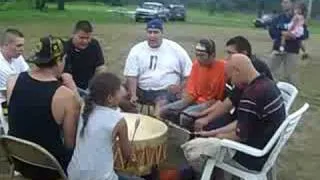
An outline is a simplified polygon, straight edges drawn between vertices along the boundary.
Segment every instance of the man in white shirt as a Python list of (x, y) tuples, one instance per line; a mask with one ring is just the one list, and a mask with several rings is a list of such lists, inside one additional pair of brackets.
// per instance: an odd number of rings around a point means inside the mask
[[(22, 33), (18, 30), (14, 29), (9, 29), (5, 30), (0, 39), (0, 89), (3, 90), (6, 88), (6, 85), (8, 77), (15, 74), (19, 74), (21, 72), (27, 71), (29, 68), (28, 64), (25, 61), (22, 55), (22, 54), (24, 50), (24, 37)], [(3, 92), (0, 92), (0, 101), (6, 100), (4, 98)]]
[(144, 104), (155, 104), (156, 109), (154, 115), (158, 114), (159, 107), (169, 102), (176, 101), (183, 88), (185, 80), (190, 74), (192, 66), (192, 62), (186, 51), (177, 43), (167, 39), (163, 38), (163, 25), (162, 21), (158, 19), (155, 19), (148, 22), (146, 30), (147, 32), (147, 40), (136, 44), (131, 50), (126, 61), (124, 72), (124, 75), (127, 79), (127, 86), (131, 104), (138, 102)]

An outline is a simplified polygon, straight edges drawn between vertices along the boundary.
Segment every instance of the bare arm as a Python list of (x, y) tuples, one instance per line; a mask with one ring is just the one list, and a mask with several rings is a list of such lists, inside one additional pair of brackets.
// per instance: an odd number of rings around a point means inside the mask
[(226, 136), (230, 136), (230, 132), (232, 136), (234, 132), (234, 136), (235, 135), (237, 126), (237, 121), (234, 121), (229, 124), (225, 126), (224, 127), (209, 131), (200, 132), (198, 133), (202, 136), (208, 137), (223, 136), (223, 137)]
[(131, 97), (132, 96), (136, 96), (137, 84), (137, 77), (132, 76), (128, 76), (127, 79), (128, 90)]
[(213, 119), (215, 119), (220, 116), (229, 112), (230, 112), (230, 111), (233, 107), (231, 100), (228, 98), (226, 98), (223, 102), (219, 103), (215, 106), (211, 106), (212, 110), (209, 110), (208, 117), (208, 118)]
[(236, 134), (236, 131), (234, 130), (228, 133), (217, 134), (219, 135), (215, 136), (220, 139), (227, 139), (237, 141), (241, 141), (240, 136), (239, 138)]
[(8, 106), (9, 104), (9, 103), (12, 93), (13, 90), (17, 79), (17, 76), (10, 76), (7, 81), (7, 90), (6, 97)]
[(95, 72), (95, 74), (101, 73), (102, 72), (107, 71), (107, 67), (104, 65), (99, 65), (101, 66), (97, 66)]
[(63, 122), (62, 121), (64, 136), (64, 143), (67, 148), (72, 148), (75, 146), (76, 138), (77, 126), (80, 114), (80, 109), (81, 107), (76, 95), (73, 93), (69, 93), (69, 95), (65, 98), (65, 102)]
[(124, 155), (124, 159), (129, 159), (131, 156), (131, 148), (130, 143), (128, 137), (128, 128), (125, 120), (123, 119), (121, 120), (120, 120), (116, 127), (115, 131), (116, 137), (119, 137), (119, 141), (120, 147), (121, 150), (123, 155)]

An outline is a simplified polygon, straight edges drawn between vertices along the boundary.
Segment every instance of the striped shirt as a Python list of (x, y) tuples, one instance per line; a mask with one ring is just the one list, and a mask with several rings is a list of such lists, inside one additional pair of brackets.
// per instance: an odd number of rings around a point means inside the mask
[[(264, 75), (260, 75), (247, 86), (245, 88), (241, 96), (237, 110), (237, 118), (238, 122), (236, 132), (241, 139), (243, 143), (256, 148), (263, 149), (268, 142), (281, 124), (284, 120), (286, 116), (285, 111), (285, 107), (283, 99), (280, 91), (277, 87), (275, 83)], [(240, 161), (241, 164), (250, 169), (255, 170), (260, 170), (265, 161), (267, 156), (260, 158), (255, 158), (238, 152), (235, 158)]]

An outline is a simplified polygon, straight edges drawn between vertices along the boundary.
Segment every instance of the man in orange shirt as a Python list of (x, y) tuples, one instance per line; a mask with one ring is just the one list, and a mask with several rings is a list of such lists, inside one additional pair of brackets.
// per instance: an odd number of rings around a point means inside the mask
[(213, 40), (209, 39), (203, 39), (199, 41), (196, 47), (196, 59), (194, 60), (190, 76), (189, 76), (185, 91), (182, 99), (173, 103), (169, 104), (165, 106), (160, 109), (160, 116), (161, 118), (169, 120), (186, 128), (193, 130), (193, 118), (187, 115), (194, 112), (199, 112), (207, 108), (217, 100), (223, 100), (224, 96), (225, 86), (224, 61), (219, 61), (215, 59), (216, 52), (215, 48), (215, 44)]

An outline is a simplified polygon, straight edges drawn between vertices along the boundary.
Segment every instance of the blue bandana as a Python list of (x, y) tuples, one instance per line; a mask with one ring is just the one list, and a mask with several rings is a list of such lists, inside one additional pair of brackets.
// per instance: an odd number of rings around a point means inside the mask
[(150, 20), (147, 24), (147, 29), (151, 28), (154, 29), (160, 29), (162, 32), (163, 28), (163, 22), (159, 19), (152, 19), (154, 20)]

